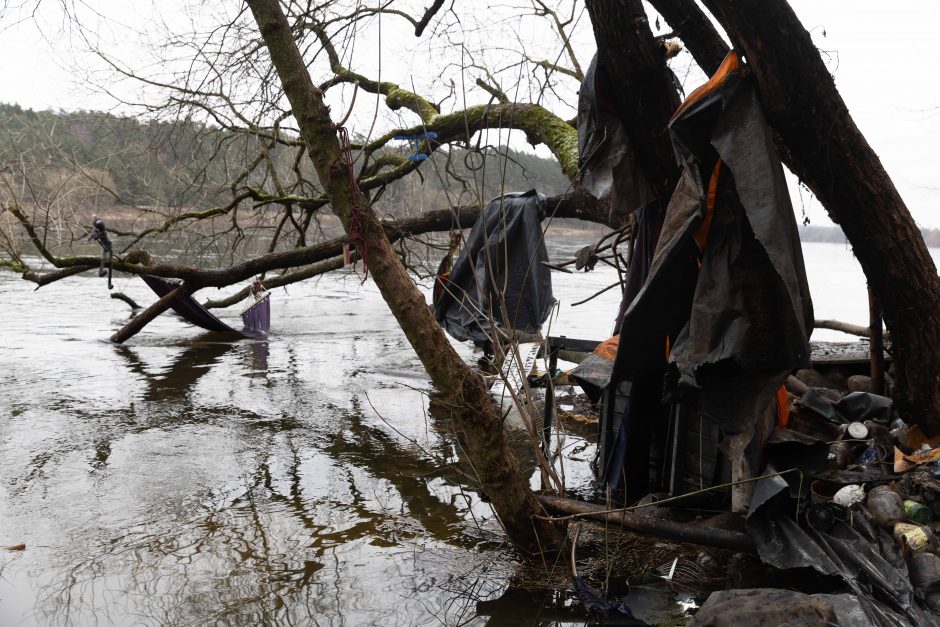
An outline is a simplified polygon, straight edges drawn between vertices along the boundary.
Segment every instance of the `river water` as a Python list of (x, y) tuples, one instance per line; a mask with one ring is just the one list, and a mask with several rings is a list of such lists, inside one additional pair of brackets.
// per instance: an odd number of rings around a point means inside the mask
[[(273, 292), (271, 334), (265, 341), (224, 341), (165, 314), (122, 347), (106, 340), (129, 316), (128, 306), (109, 298), (104, 280), (85, 275), (33, 291), (33, 285), (10, 273), (0, 273), (0, 544), (26, 543), (26, 551), (0, 551), (0, 625), (407, 624), (548, 624), (539, 615), (542, 601), (514, 593), (515, 556), (504, 543), (489, 509), (459, 477), (442, 471), (440, 462), (456, 455), (447, 427), (428, 413), (429, 382), (370, 280), (361, 286), (357, 276), (346, 271)], [(804, 249), (818, 317), (867, 323), (867, 303), (863, 278), (847, 247), (835, 244), (805, 244)], [(569, 305), (616, 281), (614, 270), (601, 266), (592, 274), (554, 274), (556, 296), (561, 303), (550, 333), (601, 340), (609, 333), (619, 297), (614, 289), (579, 307)], [(583, 442), (572, 434), (566, 442), (574, 481), (590, 482)], [(144, 304), (154, 300), (140, 280), (119, 278), (116, 287)], [(550, 234), (552, 259), (562, 258), (587, 242)], [(470, 345), (457, 345), (468, 361), (477, 358)], [(236, 310), (220, 314), (238, 327)], [(820, 339), (846, 339), (829, 331)]]

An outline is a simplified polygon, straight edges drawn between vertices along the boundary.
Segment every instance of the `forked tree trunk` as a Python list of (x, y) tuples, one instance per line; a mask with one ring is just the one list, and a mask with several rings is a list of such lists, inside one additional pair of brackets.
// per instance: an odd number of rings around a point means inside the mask
[(561, 534), (550, 524), (533, 516), (543, 511), (529, 490), (526, 477), (508, 446), (500, 417), (488, 394), (481, 376), (466, 365), (450, 344), (391, 246), (385, 233), (356, 184), (347, 177), (336, 129), (318, 88), (313, 84), (284, 15), (277, 0), (247, 0), (262, 36), (320, 180), (325, 186), (333, 210), (352, 236), (354, 218), (361, 221), (361, 236), (370, 272), (383, 297), (433, 381), (452, 406), (455, 426), (461, 434), (481, 485), (488, 495), (511, 541), (519, 548), (530, 553), (558, 549)]
[[(882, 304), (886, 325), (892, 335), (897, 387), (895, 398), (899, 409), (906, 418), (916, 420), (932, 434), (940, 433), (940, 280), (921, 234), (883, 165), (855, 124), (809, 34), (785, 0), (704, 0), (704, 4), (716, 16), (753, 71), (768, 120), (789, 151), (788, 165), (807, 184), (848, 238), (869, 282)], [(877, 88), (877, 76), (872, 76), (873, 88)]]

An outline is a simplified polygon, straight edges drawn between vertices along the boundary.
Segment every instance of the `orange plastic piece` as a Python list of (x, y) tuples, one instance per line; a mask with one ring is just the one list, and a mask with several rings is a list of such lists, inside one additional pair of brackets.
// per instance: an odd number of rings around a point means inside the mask
[(704, 84), (693, 91), (676, 111), (672, 118), (674, 120), (690, 107), (701, 100), (713, 91), (719, 88), (727, 79), (731, 74), (739, 72), (743, 70), (743, 64), (739, 55), (735, 51), (731, 51), (727, 55), (714, 75)]
[(592, 352), (594, 354), (606, 359), (613, 361), (616, 356), (620, 336), (616, 335), (598, 344)]

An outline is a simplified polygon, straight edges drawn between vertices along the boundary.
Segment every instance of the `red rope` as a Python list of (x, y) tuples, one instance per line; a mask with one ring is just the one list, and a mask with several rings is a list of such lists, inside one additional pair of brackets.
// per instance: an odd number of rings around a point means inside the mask
[(354, 199), (349, 222), (348, 233), (350, 237), (354, 242), (356, 250), (362, 260), (364, 273), (362, 284), (368, 279), (368, 248), (364, 240), (362, 228), (362, 217), (364, 209), (356, 192), (357, 184), (353, 169), (354, 164), (348, 134), (346, 127), (338, 126), (337, 131), (340, 147), (340, 154), (338, 158), (345, 169), (349, 188), (353, 194)]

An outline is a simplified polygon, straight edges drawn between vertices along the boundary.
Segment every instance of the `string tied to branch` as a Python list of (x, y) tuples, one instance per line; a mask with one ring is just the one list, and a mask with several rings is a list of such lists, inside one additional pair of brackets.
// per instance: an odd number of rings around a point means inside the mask
[(353, 167), (354, 163), (347, 128), (338, 125), (336, 129), (340, 146), (340, 153), (337, 159), (343, 167), (352, 196), (352, 203), (348, 228), (348, 234), (353, 241), (357, 252), (363, 263), (364, 274), (362, 280), (363, 284), (368, 278), (368, 248), (364, 238), (362, 219), (365, 208), (361, 201), (361, 195), (355, 192), (357, 185)]

